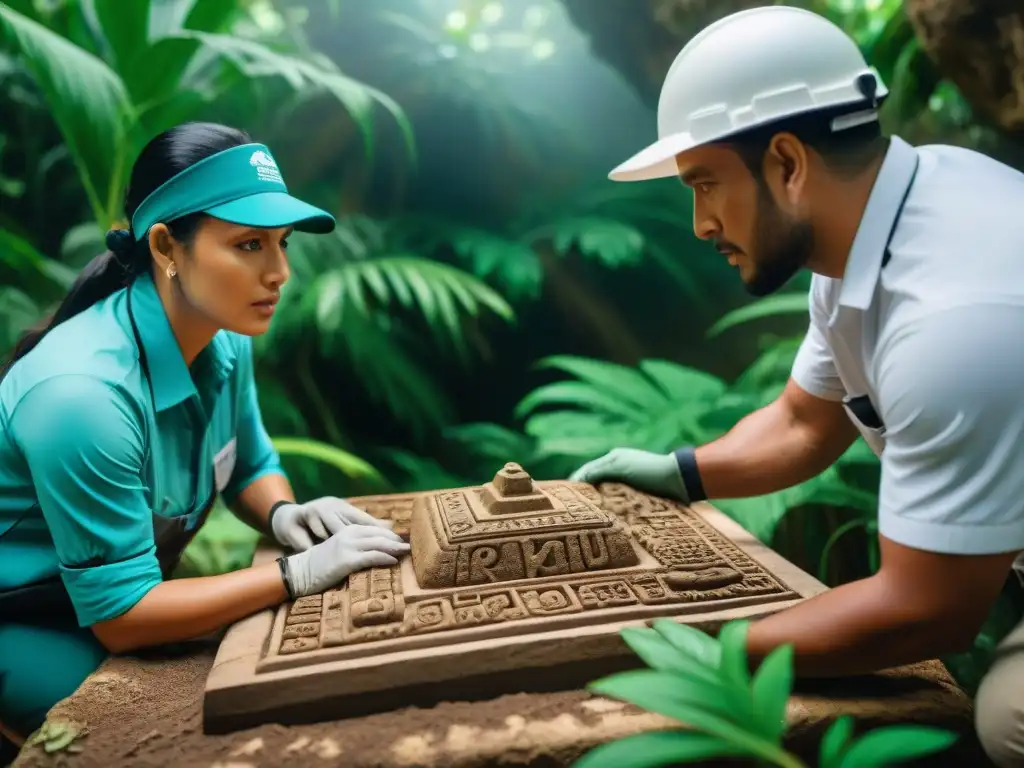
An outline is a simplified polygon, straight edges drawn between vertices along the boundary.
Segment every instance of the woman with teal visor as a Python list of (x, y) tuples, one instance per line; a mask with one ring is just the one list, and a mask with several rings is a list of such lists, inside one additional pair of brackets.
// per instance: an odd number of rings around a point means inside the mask
[[(253, 613), (336, 585), (354, 570), (395, 564), (409, 546), (383, 522), (333, 496), (297, 504), (262, 423), (254, 388), (251, 338), (267, 331), (281, 289), (289, 274), (285, 240), (292, 230), (326, 234), (336, 226), (331, 215), (290, 196), (271, 152), (240, 131), (213, 124), (189, 123), (157, 136), (143, 149), (133, 168), (124, 206), (132, 228), (107, 233), (108, 251), (86, 266), (47, 326), (23, 337), (0, 379), (0, 729), (22, 740), (42, 723), (51, 705), (71, 694), (107, 655), (204, 636)], [(277, 562), (210, 577), (168, 580), (183, 550), (204, 521), (218, 495), (243, 519), (254, 521), (291, 553)]]

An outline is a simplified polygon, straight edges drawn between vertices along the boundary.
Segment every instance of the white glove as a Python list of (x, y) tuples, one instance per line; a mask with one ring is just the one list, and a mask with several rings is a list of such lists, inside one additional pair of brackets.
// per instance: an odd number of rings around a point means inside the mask
[(399, 557), (409, 552), (410, 546), (396, 534), (379, 526), (348, 524), (325, 540), (303, 551), (285, 558), (285, 565), (293, 594), (296, 598), (321, 592), (335, 586), (352, 572), (372, 567), (387, 567), (397, 564)]
[(278, 507), (272, 515), (271, 524), (272, 534), (279, 543), (298, 552), (304, 551), (315, 545), (313, 537), (318, 541), (322, 541), (352, 525), (373, 526), (390, 531), (392, 527), (391, 521), (380, 520), (340, 498), (332, 497), (322, 497), (303, 504), (289, 504)]

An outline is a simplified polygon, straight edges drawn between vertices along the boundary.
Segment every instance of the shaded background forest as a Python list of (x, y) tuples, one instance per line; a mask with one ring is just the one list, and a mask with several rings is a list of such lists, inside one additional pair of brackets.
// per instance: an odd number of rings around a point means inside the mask
[[(689, 194), (674, 180), (620, 186), (606, 180), (607, 171), (653, 138), (658, 88), (674, 55), (700, 27), (734, 10), (769, 3), (746, 0), (9, 0), (0, 3), (0, 346), (8, 351), (20, 333), (50, 310), (83, 264), (102, 250), (103, 232), (120, 221), (123, 184), (138, 149), (154, 134), (186, 119), (216, 120), (241, 127), (272, 147), (293, 192), (336, 213), (340, 226), (333, 236), (292, 238), (292, 273), (271, 331), (256, 343), (262, 413), (300, 496), (364, 494), (480, 483), (508, 460), (519, 461), (538, 479), (565, 477), (573, 468), (619, 444), (659, 451), (714, 438), (781, 391), (807, 322), (806, 275), (773, 297), (751, 303), (725, 260), (692, 236)], [(893, 92), (883, 111), (885, 127), (914, 143), (941, 142), (974, 147), (1024, 169), (1024, 64), (1011, 41), (1024, 33), (1024, 12), (983, 0), (805, 0), (853, 34)], [(835, 467), (801, 486), (770, 496), (716, 504), (759, 538), (832, 586), (868, 575), (878, 566), (875, 517), (878, 462), (860, 440)], [(249, 562), (256, 534), (220, 509), (187, 552), (181, 573), (217, 573)], [(945, 660), (969, 691), (986, 667), (992, 646), (1021, 615), (1019, 587), (1011, 580), (972, 652)]]

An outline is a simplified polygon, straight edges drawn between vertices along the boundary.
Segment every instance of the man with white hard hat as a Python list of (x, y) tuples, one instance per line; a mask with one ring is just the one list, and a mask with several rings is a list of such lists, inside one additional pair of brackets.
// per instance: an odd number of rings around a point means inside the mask
[[(750, 414), (717, 441), (664, 455), (620, 447), (578, 469), (572, 479), (589, 482), (622, 481), (648, 492), (683, 501), (760, 496), (804, 482), (830, 466), (861, 434), (880, 458), (879, 533), (882, 566), (874, 576), (839, 587), (751, 625), (747, 645), (755, 664), (781, 643), (794, 643), (797, 674), (811, 676), (857, 674), (969, 649), (1024, 546), (1024, 175), (981, 154), (949, 146), (912, 147), (898, 137), (882, 137), (876, 111), (888, 91), (845, 32), (815, 13), (774, 5), (737, 13), (708, 26), (684, 47), (666, 75), (658, 107), (658, 140), (611, 172), (612, 180), (637, 181), (677, 175), (694, 193), (694, 231), (726, 254), (753, 295), (775, 292), (802, 268), (811, 269), (810, 324), (784, 391), (775, 402)], [(998, 766), (1024, 765), (1024, 624), (1008, 637), (976, 698), (976, 721), (982, 744)]]

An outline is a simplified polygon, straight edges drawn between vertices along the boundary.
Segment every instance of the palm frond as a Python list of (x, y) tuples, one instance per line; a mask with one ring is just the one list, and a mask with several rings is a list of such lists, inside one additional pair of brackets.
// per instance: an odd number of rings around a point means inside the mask
[(726, 314), (715, 323), (707, 332), (707, 336), (712, 338), (719, 335), (726, 330), (741, 324), (771, 317), (788, 316), (807, 317), (809, 313), (809, 300), (806, 293), (791, 293), (787, 292), (765, 297)]
[(321, 88), (334, 97), (346, 110), (356, 123), (362, 135), (367, 158), (373, 157), (375, 147), (373, 110), (374, 104), (380, 105), (390, 114), (402, 133), (410, 160), (416, 161), (416, 145), (412, 127), (400, 106), (387, 94), (351, 78), (324, 62), (318, 66), (297, 57), (277, 52), (257, 42), (228, 35), (186, 30), (182, 30), (173, 37), (198, 40), (208, 49), (231, 61), (242, 73), (251, 78), (270, 77), (281, 78), (296, 91), (311, 86)]
[[(525, 419), (525, 432), (537, 440), (542, 451), (548, 454), (568, 454), (581, 457), (592, 457), (618, 446), (640, 447), (665, 452), (681, 442), (699, 441), (705, 433), (700, 421), (725, 390), (725, 383), (709, 374), (662, 360), (645, 360), (635, 369), (598, 360), (569, 356), (555, 356), (541, 361), (541, 367), (553, 367), (575, 376), (576, 381), (562, 381), (542, 386), (525, 397), (516, 407), (515, 416)], [(539, 411), (545, 407), (555, 407), (549, 411)]]
[(78, 170), (84, 193), (98, 224), (106, 230), (115, 220), (121, 191), (126, 179), (129, 157), (138, 144), (134, 129), (135, 112), (124, 84), (118, 74), (99, 58), (42, 25), (4, 5), (0, 5), (0, 28), (8, 44), (20, 54), (44, 96)]

